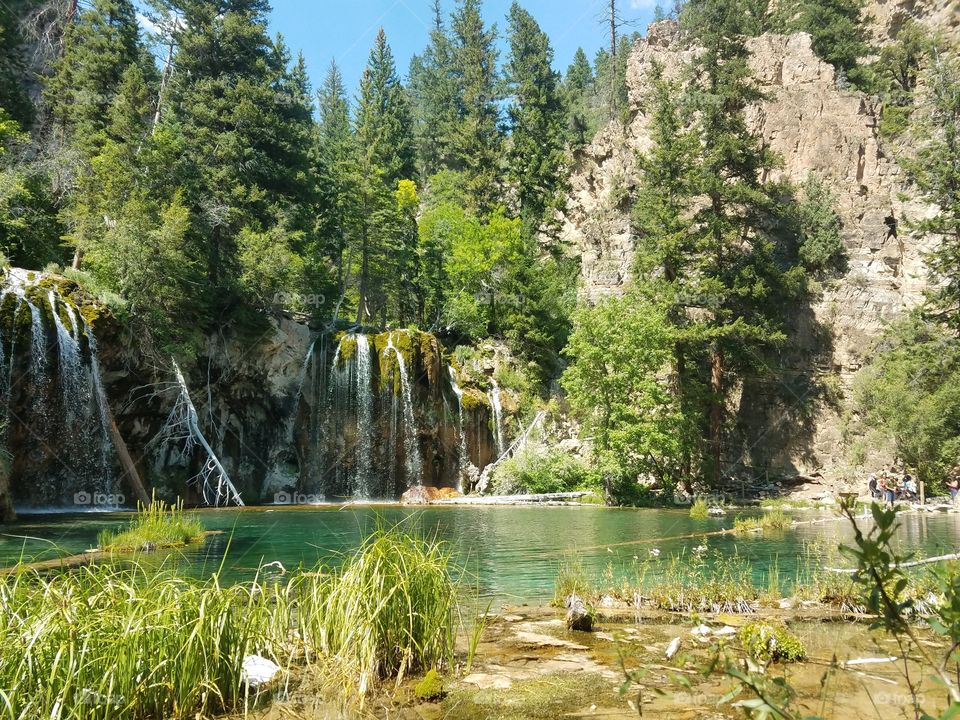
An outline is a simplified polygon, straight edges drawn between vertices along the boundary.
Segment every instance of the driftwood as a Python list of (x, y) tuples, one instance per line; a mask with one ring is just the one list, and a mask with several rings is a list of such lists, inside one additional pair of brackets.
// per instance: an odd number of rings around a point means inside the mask
[[(903, 563), (894, 567), (899, 568), (909, 568), (933, 563), (960, 559), (960, 553), (954, 553)], [(851, 574), (857, 573), (857, 568), (826, 568), (827, 571), (838, 573)]]
[(206, 456), (202, 469), (189, 482), (199, 488), (205, 504), (217, 507), (232, 504), (239, 506), (245, 505), (239, 493), (231, 481), (228, 474), (202, 432), (199, 425), (198, 413), (192, 401), (184, 378), (176, 361), (172, 359), (179, 394), (172, 410), (163, 427), (151, 443), (183, 442), (180, 452), (182, 458), (187, 459), (198, 444)]

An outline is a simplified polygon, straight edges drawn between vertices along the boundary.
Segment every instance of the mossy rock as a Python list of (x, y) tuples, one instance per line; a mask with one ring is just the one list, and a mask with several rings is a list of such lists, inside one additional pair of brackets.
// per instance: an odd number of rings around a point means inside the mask
[(435, 669), (430, 669), (423, 678), (416, 685), (414, 689), (415, 696), (420, 700), (428, 701), (438, 699), (444, 696), (442, 677)]
[(762, 662), (780, 661), (785, 662), (795, 662), (805, 660), (806, 652), (802, 642), (783, 625), (760, 621), (755, 621), (745, 625), (738, 631), (738, 636), (745, 651), (752, 657)]
[(472, 411), (481, 407), (490, 408), (490, 400), (486, 394), (474, 388), (464, 388), (462, 397), (463, 409), (466, 411)]
[(358, 347), (357, 338), (355, 334), (341, 333), (336, 334), (335, 339), (339, 348), (339, 364), (342, 366), (350, 361), (356, 355)]
[[(388, 386), (392, 387), (394, 393), (398, 395), (402, 392), (402, 386), (397, 353), (402, 357), (408, 373), (413, 374), (413, 353), (416, 331), (402, 330), (396, 330), (375, 335), (371, 340), (378, 357), (380, 373), (380, 388), (383, 392)], [(391, 346), (391, 337), (393, 347), (397, 352), (387, 352), (387, 348)]]

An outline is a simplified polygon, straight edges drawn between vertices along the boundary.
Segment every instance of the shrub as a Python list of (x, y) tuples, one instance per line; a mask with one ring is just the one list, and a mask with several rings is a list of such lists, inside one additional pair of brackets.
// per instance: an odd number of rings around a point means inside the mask
[(764, 663), (777, 661), (794, 662), (803, 660), (806, 656), (806, 651), (801, 641), (783, 626), (756, 620), (745, 625), (738, 631), (738, 636), (745, 651), (754, 658)]
[(600, 480), (584, 461), (559, 450), (532, 447), (528, 447), (500, 464), (494, 473), (493, 486), (496, 494), (567, 492), (577, 490), (595, 490), (600, 488)]
[(689, 511), (689, 516), (694, 519), (705, 519), (709, 517), (709, 512), (708, 504), (704, 498), (697, 498), (692, 505)]

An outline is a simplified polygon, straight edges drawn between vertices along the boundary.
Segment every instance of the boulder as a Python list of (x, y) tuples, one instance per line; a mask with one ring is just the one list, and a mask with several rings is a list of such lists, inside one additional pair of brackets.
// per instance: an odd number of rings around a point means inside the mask
[(592, 612), (583, 599), (579, 596), (575, 594), (570, 594), (565, 601), (565, 605), (567, 608), (566, 623), (569, 630), (588, 632), (592, 632), (593, 628), (593, 616)]

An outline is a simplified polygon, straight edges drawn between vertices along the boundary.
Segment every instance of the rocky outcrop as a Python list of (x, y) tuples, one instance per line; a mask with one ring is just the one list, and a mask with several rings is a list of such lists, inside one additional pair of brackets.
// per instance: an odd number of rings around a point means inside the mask
[[(753, 474), (798, 475), (851, 472), (846, 460), (848, 445), (841, 417), (853, 379), (865, 360), (864, 356), (887, 322), (920, 303), (926, 284), (924, 257), (937, 238), (912, 236), (904, 227), (904, 218), (923, 218), (933, 209), (913, 199), (900, 168), (878, 135), (879, 100), (838, 87), (833, 68), (815, 57), (808, 34), (766, 35), (750, 40), (751, 70), (767, 98), (748, 110), (749, 124), (784, 160), (776, 174), (798, 185), (811, 175), (818, 175), (835, 195), (848, 257), (845, 275), (825, 282), (811, 305), (798, 308), (789, 322), (790, 341), (780, 354), (784, 377), (795, 378), (772, 387), (743, 387), (733, 408), (740, 420), (729, 465)], [(564, 225), (564, 237), (580, 249), (582, 258), (582, 296), (589, 302), (620, 292), (631, 277), (635, 242), (629, 220), (630, 198), (636, 179), (636, 155), (651, 146), (644, 103), (654, 62), (663, 65), (667, 76), (676, 76), (694, 53), (678, 40), (676, 25), (666, 22), (651, 25), (647, 37), (636, 44), (627, 69), (632, 118), (625, 129), (612, 125), (601, 132), (579, 157)], [(872, 10), (880, 34), (894, 35), (907, 16), (930, 22), (957, 22), (955, 3), (938, 2), (879, 2)]]

